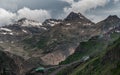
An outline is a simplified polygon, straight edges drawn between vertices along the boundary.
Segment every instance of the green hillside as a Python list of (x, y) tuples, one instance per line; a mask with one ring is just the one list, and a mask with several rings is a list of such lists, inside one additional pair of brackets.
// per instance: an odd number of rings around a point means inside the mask
[(78, 66), (77, 67), (73, 67), (71, 71), (69, 68), (64, 69), (67, 71), (65, 71), (63, 70), (58, 73), (58, 75), (65, 75), (63, 74), (68, 75), (120, 75), (120, 37), (119, 39), (115, 41), (105, 49), (105, 51), (100, 54), (101, 55), (95, 57), (88, 61), (84, 63), (82, 63)]
[(114, 33), (116, 32), (112, 33), (111, 33), (109, 38), (108, 36), (106, 37), (105, 35), (101, 35), (93, 37), (87, 41), (85, 42), (80, 42), (80, 44), (76, 50), (76, 52), (70, 56), (64, 61), (63, 61), (59, 64), (68, 64), (77, 60), (80, 60), (82, 57), (87, 56), (95, 56), (99, 54), (105, 50), (108, 45), (109, 44), (113, 42), (114, 41), (119, 38), (120, 34), (119, 36), (119, 33)]

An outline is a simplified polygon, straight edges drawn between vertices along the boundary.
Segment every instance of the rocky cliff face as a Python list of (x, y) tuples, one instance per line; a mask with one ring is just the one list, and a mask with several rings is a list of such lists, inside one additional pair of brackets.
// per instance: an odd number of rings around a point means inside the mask
[[(59, 62), (65, 60), (65, 58), (74, 53), (75, 49), (78, 45), (79, 42), (85, 40), (87, 40), (92, 36), (96, 35), (100, 32), (96, 30), (96, 28), (95, 24), (83, 16), (79, 13), (77, 13), (71, 12), (65, 20), (64, 20), (60, 23), (56, 25), (49, 30), (45, 32), (41, 35), (39, 36), (42, 36), (38, 38), (35, 36), (34, 35), (35, 39), (34, 37), (35, 47), (36, 47), (43, 50), (43, 54), (45, 54), (41, 57), (44, 62), (46, 62), (46, 64), (55, 65), (59, 64)], [(31, 40), (33, 38), (32, 36)]]
[(23, 71), (22, 66), (22, 59), (19, 57), (11, 54), (7, 52), (4, 52), (0, 51), (0, 75), (22, 75)]
[(115, 28), (116, 27), (120, 26), (120, 18), (115, 15), (111, 15), (109, 16), (104, 20), (98, 23), (97, 22), (97, 26), (101, 29), (102, 33), (106, 33), (106, 32)]

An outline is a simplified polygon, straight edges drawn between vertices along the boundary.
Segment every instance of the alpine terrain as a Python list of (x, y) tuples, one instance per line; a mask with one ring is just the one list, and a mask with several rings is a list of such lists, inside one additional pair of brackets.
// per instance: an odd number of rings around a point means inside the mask
[(25, 18), (23, 18), (13, 23), (8, 25), (4, 25), (0, 27), (0, 75), (120, 75), (120, 18), (115, 15), (111, 15), (106, 18), (106, 19), (96, 23), (93, 22), (80, 13), (72, 12), (65, 18), (63, 19), (48, 19), (41, 23), (37, 21)]

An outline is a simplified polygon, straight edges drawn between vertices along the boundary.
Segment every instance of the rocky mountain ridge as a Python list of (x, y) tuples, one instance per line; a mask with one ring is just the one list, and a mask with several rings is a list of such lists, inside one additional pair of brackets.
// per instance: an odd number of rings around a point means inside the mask
[[(88, 41), (91, 37), (98, 35), (100, 35), (102, 38), (102, 35), (110, 35), (105, 33), (109, 33), (118, 32), (119, 34), (120, 19), (116, 16), (110, 16), (106, 19), (96, 24), (91, 21), (79, 13), (72, 12), (63, 20), (61, 20), (49, 19), (42, 23), (37, 22), (32, 20), (27, 20), (29, 19), (24, 18), (14, 23), (15, 24), (0, 27), (0, 45), (3, 49), (1, 50), (9, 52), (13, 54), (17, 55), (21, 57), (27, 61), (29, 61), (33, 63), (41, 63), (45, 65), (57, 65), (62, 61), (63, 61), (69, 56), (74, 53), (80, 42), (84, 41)], [(29, 69), (35, 67), (33, 66), (29, 66)], [(34, 60), (36, 61), (31, 61)]]

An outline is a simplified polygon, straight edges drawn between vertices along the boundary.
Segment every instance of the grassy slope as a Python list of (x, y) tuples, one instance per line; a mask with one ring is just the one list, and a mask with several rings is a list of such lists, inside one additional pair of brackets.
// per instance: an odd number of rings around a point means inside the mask
[[(120, 65), (117, 63), (114, 64), (118, 64), (116, 68), (112, 68), (116, 65), (109, 63), (105, 64), (107, 65), (103, 65), (99, 64), (101, 63), (101, 56), (104, 56), (105, 51), (106, 53), (106, 47), (108, 51), (109, 50), (110, 50), (115, 47), (117, 43), (116, 43), (112, 44), (116, 39), (118, 39), (120, 35), (115, 33), (114, 32), (111, 36), (111, 40), (107, 42), (109, 42), (110, 45), (111, 43), (112, 45), (108, 47), (108, 43), (105, 42), (107, 41), (103, 42), (105, 41), (100, 41), (102, 40), (97, 38), (95, 41), (95, 38), (91, 38), (88, 42), (82, 42), (82, 46), (83, 48), (81, 49), (85, 49), (90, 50), (86, 52), (86, 50), (84, 53), (84, 51), (81, 53), (79, 53), (79, 51), (70, 56), (64, 61), (61, 63), (59, 64), (65, 64), (70, 63), (77, 60), (81, 59), (82, 57), (86, 55), (90, 55), (91, 52), (94, 56), (95, 53), (97, 55), (92, 59), (85, 63), (83, 63), (78, 67), (76, 69), (76, 66), (67, 67), (60, 71), (57, 75), (65, 75), (63, 74), (67, 75), (103, 75), (107, 72), (108, 73), (112, 73), (108, 71), (112, 71), (109, 69), (112, 69), (113, 73), (116, 72), (119, 68)], [(92, 72), (91, 68), (94, 66), (91, 67), (87, 66), (91, 64), (95, 66), (93, 69), (94, 69)], [(103, 73), (103, 74), (100, 72), (103, 70), (104, 70)], [(118, 40), (116, 41), (120, 41), (120, 39)], [(92, 73), (95, 72), (94, 74)], [(119, 53), (118, 55), (120, 55)], [(102, 65), (102, 69), (101, 67)], [(113, 75), (115, 74), (111, 74)], [(91, 69), (88, 69), (89, 68)], [(97, 70), (99, 71), (96, 71)]]
[[(107, 52), (105, 54), (95, 58), (92, 60), (88, 62), (83, 65), (78, 66), (75, 70), (74, 68), (74, 71), (70, 74), (68, 75), (120, 75), (120, 38), (111, 45), (107, 48)], [(107, 56), (110, 55), (111, 55), (111, 57)], [(103, 59), (108, 58), (105, 60)]]
[(80, 59), (84, 56), (86, 56), (95, 55), (96, 53), (96, 55), (103, 51), (107, 46), (110, 42), (111, 43), (119, 37), (119, 34), (117, 33), (112, 33), (111, 36), (111, 40), (107, 41), (106, 41), (104, 37), (104, 39), (99, 36), (100, 37), (96, 36), (92, 38), (86, 42), (81, 42), (80, 45), (81, 49), (80, 47), (78, 50), (82, 50), (83, 51), (78, 51), (73, 54), (74, 55), (69, 56), (66, 60), (61, 62), (60, 64), (67, 64), (75, 61)]
[(85, 42), (81, 42), (80, 45), (81, 49), (80, 47), (78, 50), (82, 50), (83, 51), (78, 51), (74, 53), (74, 54), (70, 56), (64, 61), (59, 64), (67, 64), (80, 59), (84, 56), (92, 55), (99, 52), (100, 51), (104, 49), (104, 47), (106, 47), (107, 42), (104, 42), (100, 40), (96, 39), (90, 39), (89, 41)]

